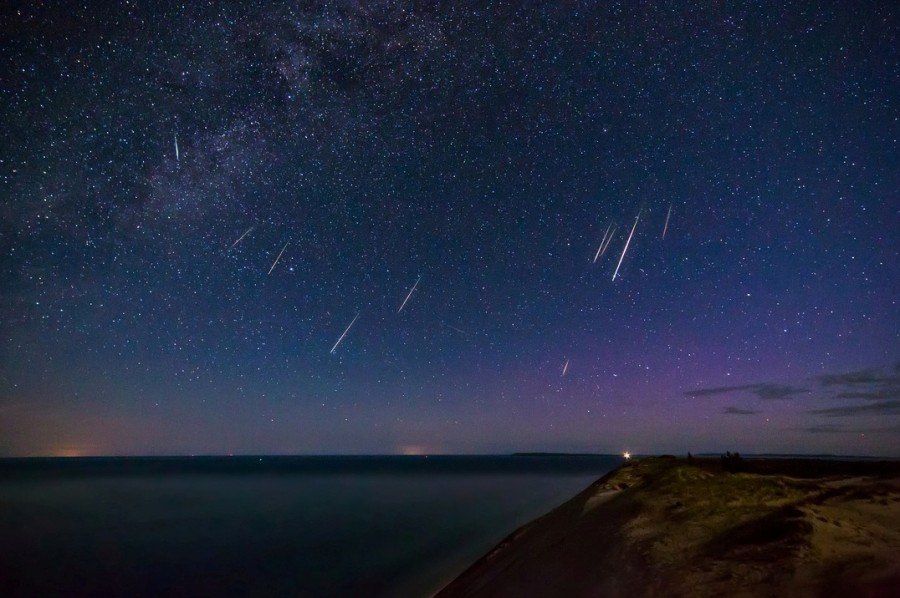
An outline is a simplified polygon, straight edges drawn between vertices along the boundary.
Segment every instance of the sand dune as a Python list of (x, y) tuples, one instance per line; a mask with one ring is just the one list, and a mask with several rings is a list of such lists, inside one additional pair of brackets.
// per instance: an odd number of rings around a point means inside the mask
[(662, 457), (632, 462), (603, 477), (573, 499), (543, 517), (520, 528), (441, 591), (438, 596), (810, 596), (896, 596), (900, 583), (900, 462), (851, 462), (812, 460), (752, 460), (741, 462), (740, 472), (727, 472), (719, 460), (687, 460)]

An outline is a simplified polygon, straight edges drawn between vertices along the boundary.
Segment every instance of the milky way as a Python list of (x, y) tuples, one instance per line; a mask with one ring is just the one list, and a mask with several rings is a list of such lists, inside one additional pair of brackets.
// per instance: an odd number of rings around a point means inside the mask
[[(0, 454), (395, 453), (413, 446), (436, 452), (730, 450), (900, 454), (898, 266), (900, 58), (897, 9), (890, 3), (724, 3), (489, 2), (186, 3), (153, 6), (44, 4), (3, 7), (0, 185)], [(880, 382), (846, 391), (824, 380), (877, 371)]]

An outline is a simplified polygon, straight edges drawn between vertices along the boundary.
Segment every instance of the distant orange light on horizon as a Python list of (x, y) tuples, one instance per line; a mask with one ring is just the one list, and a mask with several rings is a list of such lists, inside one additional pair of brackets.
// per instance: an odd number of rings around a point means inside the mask
[(94, 455), (95, 453), (93, 447), (73, 446), (68, 447), (59, 447), (49, 450), (49, 456), (54, 457), (81, 457)]
[(419, 445), (405, 445), (399, 448), (400, 454), (409, 456), (416, 455), (422, 455), (435, 454), (439, 451), (431, 450), (427, 447)]

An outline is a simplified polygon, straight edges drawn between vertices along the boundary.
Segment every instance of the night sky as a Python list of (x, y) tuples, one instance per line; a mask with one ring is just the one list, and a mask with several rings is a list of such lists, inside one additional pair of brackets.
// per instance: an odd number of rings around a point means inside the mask
[[(677, 452), (712, 450), (900, 455), (900, 167), (900, 6), (892, 2), (453, 2), (124, 3), (12, 2), (2, 8), (0, 167), (0, 455), (375, 453), (493, 453), (519, 450)], [(605, 252), (593, 262), (605, 232), (615, 228)]]

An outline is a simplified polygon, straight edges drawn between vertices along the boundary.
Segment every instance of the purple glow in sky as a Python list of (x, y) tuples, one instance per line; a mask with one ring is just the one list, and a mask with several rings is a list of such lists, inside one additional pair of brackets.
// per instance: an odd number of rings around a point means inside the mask
[[(384, 3), (163, 4), (147, 7), (28, 5), (2, 8), (5, 37), (0, 176), (0, 455), (485, 452), (529, 451), (665, 452), (720, 451), (900, 455), (900, 382), (898, 102), (898, 8), (891, 3), (536, 3)], [(606, 251), (594, 261), (606, 231), (615, 232)]]

